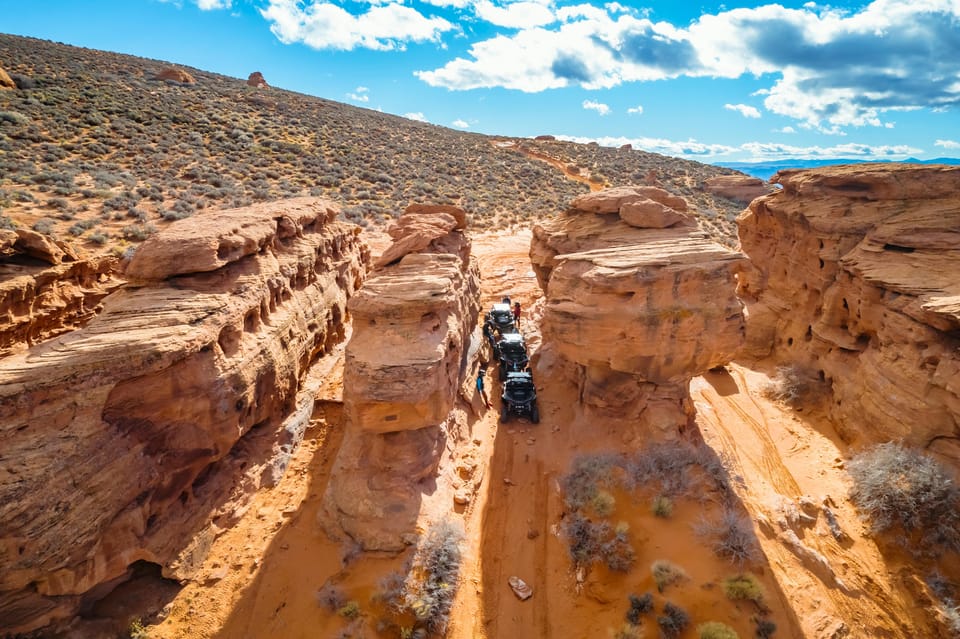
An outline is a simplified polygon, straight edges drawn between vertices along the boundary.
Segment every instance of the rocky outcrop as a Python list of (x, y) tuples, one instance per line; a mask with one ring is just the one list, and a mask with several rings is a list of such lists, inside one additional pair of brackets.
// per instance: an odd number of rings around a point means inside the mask
[(829, 411), (843, 438), (855, 444), (901, 439), (909, 445), (929, 448), (960, 462), (960, 227), (960, 167), (901, 165), (857, 165), (781, 172), (773, 179), (784, 187), (782, 191), (754, 201), (739, 219), (741, 244), (755, 267), (742, 278), (740, 290), (749, 307), (748, 353), (803, 367), (832, 390)]
[(0, 68), (0, 89), (13, 89), (17, 88), (15, 83), (11, 77), (7, 73), (3, 68)]
[(704, 191), (746, 204), (756, 198), (769, 194), (773, 187), (758, 178), (743, 175), (713, 176), (704, 181)]
[(166, 67), (158, 72), (153, 78), (154, 80), (180, 83), (181, 84), (192, 85), (196, 82), (193, 76), (185, 70), (173, 67)]
[(252, 87), (259, 88), (269, 88), (270, 86), (266, 81), (261, 72), (257, 71), (250, 74), (247, 80), (247, 85)]
[[(347, 430), (326, 496), (323, 517), (325, 527), (335, 538), (345, 535), (368, 550), (399, 550), (413, 541), (424, 483), (434, 476), (448, 437), (448, 420), (466, 371), (467, 348), (479, 310), (479, 273), (469, 256), (470, 242), (459, 228), (450, 228), (455, 215), (439, 210), (432, 212), (420, 210), (408, 212), (398, 220), (398, 229), (429, 229), (432, 240), (415, 251), (388, 261), (366, 283), (348, 305), (353, 321), (353, 334), (347, 346), (344, 373), (344, 402)], [(407, 246), (407, 234), (398, 232), (396, 245)], [(444, 236), (436, 237), (437, 228), (449, 228)], [(384, 254), (397, 252), (391, 246)]]
[[(334, 220), (337, 210), (322, 199), (274, 203), (180, 220), (142, 244), (130, 267), (141, 279), (104, 299), (102, 312), (84, 328), (0, 361), (0, 457), (3, 461), (0, 476), (0, 617), (9, 632), (26, 632), (58, 618), (73, 615), (79, 606), (103, 594), (100, 587), (124, 576), (134, 561), (160, 564), (166, 577), (189, 579), (217, 532), (243, 511), (244, 493), (275, 479), (277, 469), (266, 455), (275, 446), (289, 446), (297, 429), (282, 421), (297, 412), (299, 388), (312, 361), (342, 338), (346, 301), (361, 283), (369, 257), (354, 225)], [(256, 235), (258, 251), (221, 253), (218, 247), (235, 247), (239, 229), (273, 227), (272, 234)], [(202, 238), (217, 257), (179, 250), (185, 237)], [(183, 271), (189, 262), (203, 266), (222, 260), (216, 270)], [(146, 268), (145, 257), (166, 262)]]
[[(628, 210), (661, 190), (650, 187), (623, 187), (576, 198), (571, 209), (551, 221), (535, 226), (530, 255), (546, 295), (543, 325), (544, 344), (572, 366), (572, 374), (579, 387), (581, 401), (588, 409), (607, 416), (644, 421), (651, 432), (669, 438), (685, 425), (690, 412), (687, 386), (692, 377), (731, 360), (742, 344), (744, 327), (741, 305), (735, 296), (735, 275), (744, 267), (744, 257), (710, 241), (703, 233), (688, 226), (642, 229), (627, 223), (612, 207)], [(658, 198), (672, 202), (676, 196), (667, 194)]]
[(123, 283), (113, 275), (118, 260), (110, 256), (85, 257), (80, 255), (71, 245), (27, 229), (0, 230), (0, 358), (61, 334), (82, 327), (99, 312), (103, 298)]
[(388, 233), (394, 241), (375, 262), (375, 267), (380, 268), (395, 263), (408, 254), (416, 252), (427, 253), (448, 253), (460, 255), (464, 266), (468, 266), (470, 253), (470, 243), (464, 241), (463, 233), (453, 233), (464, 230), (467, 224), (466, 213), (457, 207), (446, 205), (432, 205), (410, 204), (398, 221), (388, 229)]

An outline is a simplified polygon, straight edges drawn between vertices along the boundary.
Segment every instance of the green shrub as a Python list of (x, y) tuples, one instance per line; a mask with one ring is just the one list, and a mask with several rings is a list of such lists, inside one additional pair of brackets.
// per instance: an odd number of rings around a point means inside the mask
[(356, 619), (360, 614), (360, 607), (358, 602), (354, 600), (350, 600), (337, 610), (337, 614), (348, 619)]
[(673, 509), (673, 505), (672, 500), (668, 497), (663, 495), (659, 495), (653, 499), (652, 511), (655, 516), (662, 518), (668, 518), (672, 515)]
[(656, 560), (651, 565), (651, 572), (655, 583), (660, 593), (664, 592), (667, 587), (689, 579), (689, 577), (683, 568), (667, 560)]
[(726, 597), (731, 600), (747, 600), (762, 605), (764, 595), (763, 588), (758, 579), (753, 575), (749, 573), (745, 573), (724, 579), (722, 583), (722, 589)]
[(878, 445), (857, 454), (847, 466), (854, 483), (849, 496), (863, 516), (868, 519), (874, 532), (882, 532), (899, 527), (916, 540), (903, 539), (902, 544), (917, 552), (929, 552), (931, 548), (944, 547), (956, 550), (960, 549), (960, 491), (940, 463), (919, 451), (892, 442)]
[(616, 500), (612, 494), (605, 490), (599, 490), (591, 501), (591, 505), (594, 512), (601, 517), (607, 517), (614, 512), (616, 505)]
[(734, 629), (727, 625), (719, 622), (708, 622), (698, 626), (697, 631), (700, 639), (739, 639), (739, 636)]

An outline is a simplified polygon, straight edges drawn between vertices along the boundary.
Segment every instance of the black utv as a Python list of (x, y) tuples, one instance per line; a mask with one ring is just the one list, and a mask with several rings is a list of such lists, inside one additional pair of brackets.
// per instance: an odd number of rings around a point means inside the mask
[(540, 417), (536, 399), (536, 390), (530, 372), (509, 372), (503, 384), (500, 422), (507, 422), (511, 415), (515, 415), (528, 418), (534, 424), (539, 423)]
[(495, 303), (492, 308), (488, 313), (485, 321), (491, 325), (501, 335), (503, 335), (516, 332), (513, 313), (509, 304), (503, 303)]
[(502, 336), (498, 343), (495, 353), (499, 361), (499, 378), (501, 382), (506, 380), (508, 373), (513, 372), (519, 372), (523, 371), (527, 368), (529, 361), (525, 344), (523, 337), (520, 333), (509, 333)]

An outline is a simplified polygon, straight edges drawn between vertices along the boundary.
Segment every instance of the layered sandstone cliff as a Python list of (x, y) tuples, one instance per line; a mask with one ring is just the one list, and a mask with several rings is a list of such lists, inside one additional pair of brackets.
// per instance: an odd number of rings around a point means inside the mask
[(103, 311), (85, 327), (0, 361), (0, 557), (0, 618), (9, 632), (27, 631), (71, 614), (123, 576), (135, 561), (161, 564), (166, 577), (189, 579), (214, 535), (242, 510), (242, 492), (272, 480), (278, 470), (267, 456), (272, 447), (290, 447), (298, 436), (296, 424), (280, 428), (297, 407), (299, 390), (311, 361), (342, 338), (346, 301), (362, 282), (369, 258), (355, 225), (334, 220), (337, 210), (322, 200), (306, 198), (193, 217), (176, 223), (141, 245), (126, 272), (132, 283), (105, 299)]
[(113, 275), (118, 260), (110, 256), (81, 256), (68, 244), (27, 229), (8, 230), (0, 228), (0, 358), (60, 334), (82, 327), (99, 312), (101, 300), (123, 283)]
[(832, 388), (830, 411), (842, 435), (853, 444), (901, 439), (911, 446), (928, 447), (960, 462), (960, 193), (960, 167), (901, 165), (861, 165), (781, 172), (776, 178), (783, 190), (755, 201), (739, 219), (741, 243), (755, 266), (742, 280), (740, 290), (749, 307), (748, 352), (757, 357), (769, 356), (805, 367)]
[(391, 231), (396, 243), (385, 251), (379, 267), (349, 304), (354, 329), (346, 350), (344, 373), (344, 406), (348, 425), (326, 497), (323, 516), (325, 528), (335, 537), (345, 535), (368, 550), (398, 550), (413, 541), (422, 494), (435, 474), (450, 433), (450, 416), (465, 374), (468, 348), (479, 310), (479, 274), (470, 256), (470, 241), (463, 231), (465, 215), (453, 211), (414, 209), (405, 213)]
[[(691, 409), (688, 402), (688, 381), (692, 377), (731, 360), (743, 342), (744, 328), (742, 308), (735, 295), (735, 276), (744, 266), (743, 256), (716, 244), (695, 228), (683, 211), (682, 199), (654, 187), (621, 187), (576, 198), (567, 212), (535, 227), (530, 256), (547, 297), (542, 328), (544, 343), (572, 365), (583, 405), (599, 414), (644, 422), (644, 427), (669, 439), (686, 424)], [(669, 210), (677, 220), (665, 229), (660, 221), (672, 217), (662, 212), (645, 228), (631, 214), (639, 208)]]

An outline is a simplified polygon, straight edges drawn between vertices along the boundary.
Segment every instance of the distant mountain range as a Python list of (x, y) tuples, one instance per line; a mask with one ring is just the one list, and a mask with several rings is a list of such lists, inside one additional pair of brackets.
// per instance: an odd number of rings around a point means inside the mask
[[(893, 162), (888, 160), (870, 161), (837, 158), (835, 159), (785, 159), (763, 162), (715, 162), (716, 166), (737, 170), (752, 176), (767, 180), (779, 171), (784, 169), (811, 168), (830, 165), (870, 163), (888, 163)], [(896, 162), (904, 163), (960, 165), (960, 158), (938, 158), (927, 160), (921, 160), (912, 158)]]

